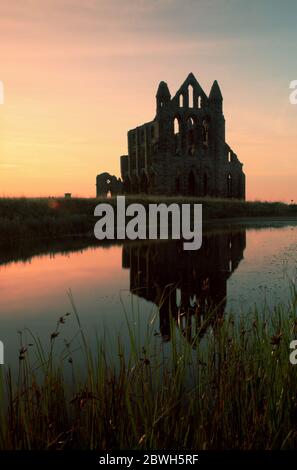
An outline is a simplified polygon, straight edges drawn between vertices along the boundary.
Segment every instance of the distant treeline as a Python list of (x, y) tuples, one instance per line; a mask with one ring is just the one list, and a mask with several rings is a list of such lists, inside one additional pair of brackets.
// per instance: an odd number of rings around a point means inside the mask
[[(97, 219), (94, 215), (94, 207), (101, 202), (108, 202), (116, 208), (116, 198), (105, 199), (85, 198), (74, 198), (70, 199), (58, 198), (0, 198), (0, 245), (15, 245), (16, 241), (27, 239), (57, 238), (71, 235), (93, 237), (94, 226)], [(203, 203), (203, 221), (210, 221), (216, 219), (275, 218), (297, 218), (297, 204), (287, 204), (279, 202), (248, 202), (236, 200), (209, 199), (178, 197), (154, 197), (136, 196), (126, 198), (126, 204), (133, 202), (141, 203), (145, 206), (150, 203), (164, 203), (169, 204), (175, 202), (180, 204), (191, 203)]]

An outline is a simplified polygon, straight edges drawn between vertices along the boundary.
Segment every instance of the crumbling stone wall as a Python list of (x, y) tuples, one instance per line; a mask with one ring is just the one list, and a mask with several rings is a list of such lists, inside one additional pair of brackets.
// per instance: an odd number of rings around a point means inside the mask
[(203, 90), (191, 72), (185, 81), (172, 98), (166, 82), (160, 82), (156, 97), (156, 115), (154, 120), (137, 127), (128, 132), (128, 155), (121, 156), (121, 172), (124, 192), (132, 194), (143, 193), (147, 194), (205, 196), (245, 199), (245, 176), (242, 169), (242, 164), (235, 153), (225, 141), (225, 121), (223, 113), (223, 98), (217, 81), (213, 83), (209, 96)]
[(121, 194), (123, 190), (123, 184), (120, 178), (118, 178), (115, 176), (105, 172), (106, 173), (99, 174), (96, 179), (96, 193), (97, 197), (106, 197), (110, 193), (111, 196)]

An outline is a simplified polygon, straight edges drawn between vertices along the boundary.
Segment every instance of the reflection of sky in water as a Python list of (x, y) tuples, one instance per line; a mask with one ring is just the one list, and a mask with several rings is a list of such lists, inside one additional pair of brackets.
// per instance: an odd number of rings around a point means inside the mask
[(261, 309), (265, 303), (271, 307), (280, 302), (287, 302), (290, 296), (290, 284), (296, 280), (297, 269), (297, 226), (282, 228), (270, 228), (258, 230), (251, 229), (246, 232), (246, 248), (244, 252), (244, 259), (240, 262), (239, 266), (227, 282), (227, 310), (231, 310), (235, 312), (244, 311), (256, 305)]
[[(87, 337), (95, 339), (96, 332), (100, 337), (106, 330), (106, 340), (112, 351), (116, 343), (116, 334), (120, 334), (124, 344), (129, 345), (124, 309), (130, 317), (132, 309), (135, 316), (135, 325), (144, 336), (148, 319), (156, 315), (156, 307), (150, 302), (129, 293), (131, 270), (122, 268), (123, 256), (121, 245), (108, 248), (90, 248), (84, 251), (62, 255), (34, 257), (29, 263), (16, 262), (0, 267), (0, 338), (5, 344), (5, 363), (15, 362), (17, 357), (18, 339), (17, 330), (27, 327), (48, 345), (50, 334), (54, 331), (57, 319), (72, 309), (66, 292), (71, 289)], [(287, 302), (290, 290), (288, 280), (296, 278), (297, 240), (297, 227), (290, 226), (283, 228), (248, 229), (246, 233), (246, 247), (238, 267), (227, 281), (227, 309), (237, 313), (252, 307), (255, 303), (260, 307), (266, 301), (272, 306), (282, 300)], [(72, 314), (61, 327), (59, 342), (63, 344), (63, 338), (71, 339), (77, 330), (77, 325)], [(159, 327), (158, 317), (155, 326)]]

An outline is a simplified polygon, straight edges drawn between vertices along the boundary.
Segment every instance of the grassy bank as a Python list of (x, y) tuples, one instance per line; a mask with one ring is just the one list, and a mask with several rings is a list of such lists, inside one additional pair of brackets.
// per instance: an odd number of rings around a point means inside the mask
[[(18, 240), (44, 238), (56, 238), (73, 235), (78, 236), (93, 236), (93, 230), (96, 219), (93, 214), (95, 206), (103, 200), (98, 199), (74, 198), (69, 200), (65, 199), (42, 198), (38, 199), (18, 198), (0, 198), (0, 244), (14, 243)], [(276, 218), (280, 217), (297, 218), (297, 205), (277, 202), (247, 202), (234, 200), (207, 199), (152, 197), (140, 197), (127, 198), (127, 203), (136, 201), (145, 204), (163, 202), (169, 204), (173, 202), (182, 203), (199, 202), (203, 203), (203, 215), (204, 221), (216, 219), (257, 218)], [(117, 201), (112, 197), (109, 202), (115, 206)]]
[[(203, 339), (199, 339), (204, 325), (197, 332), (198, 346), (194, 349), (180, 334), (172, 323), (172, 340), (166, 354), (162, 345), (154, 336), (154, 325), (148, 326), (146, 339), (140, 342), (134, 322), (129, 319), (130, 349), (125, 351), (119, 336), (117, 350), (111, 358), (107, 355), (104, 344), (98, 341), (96, 351), (91, 351), (75, 310), (72, 315), (60, 318), (56, 330), (49, 335), (49, 352), (46, 353), (37, 339), (32, 340), (33, 346), (22, 345), (19, 354), (19, 374), (16, 380), (7, 372), (0, 387), (1, 403), (8, 403), (7, 407), (1, 406), (0, 447), (4, 449), (278, 449), (295, 449), (297, 442), (297, 367), (289, 362), (289, 343), (296, 337), (297, 327), (296, 307), (297, 298), (295, 293), (289, 306), (281, 305), (272, 312), (268, 310), (259, 315), (256, 311), (240, 321), (230, 315), (214, 320)], [(82, 379), (68, 345), (60, 360), (56, 359), (55, 350), (62, 338), (59, 334), (65, 321), (69, 321), (75, 315), (81, 337), (81, 352), (84, 356), (86, 377)], [(72, 380), (65, 381), (65, 370), (71, 368)]]

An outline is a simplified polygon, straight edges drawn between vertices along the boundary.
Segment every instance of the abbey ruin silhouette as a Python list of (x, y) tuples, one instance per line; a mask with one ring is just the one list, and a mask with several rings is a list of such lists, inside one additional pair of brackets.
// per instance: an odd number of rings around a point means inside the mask
[(245, 199), (245, 176), (242, 168), (242, 164), (238, 159), (236, 154), (226, 142), (225, 135), (225, 121), (223, 113), (223, 98), (218, 84), (215, 80), (208, 97), (192, 73), (190, 74), (172, 98), (167, 83), (161, 81), (156, 94), (156, 115), (153, 120), (128, 131), (128, 155), (121, 156), (121, 180), (106, 173), (97, 176), (97, 196), (105, 195), (109, 192), (114, 195), (119, 193), (132, 194), (204, 196), (227, 198)]

